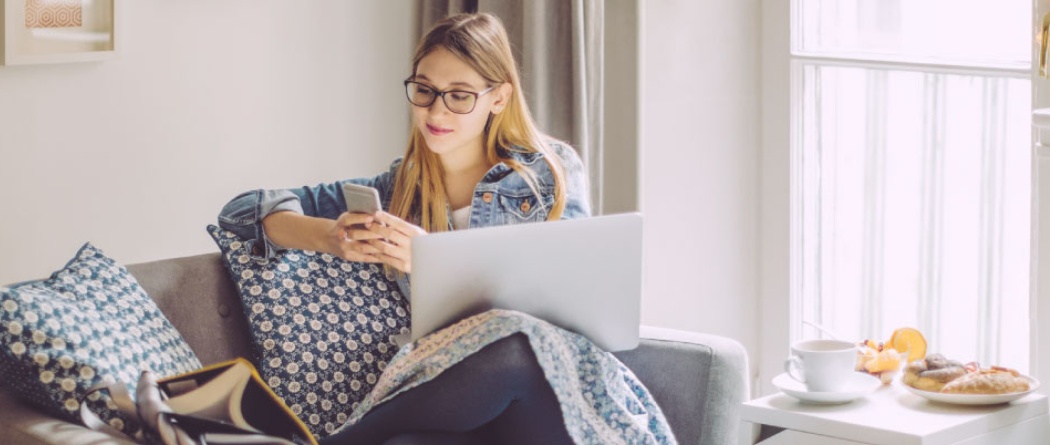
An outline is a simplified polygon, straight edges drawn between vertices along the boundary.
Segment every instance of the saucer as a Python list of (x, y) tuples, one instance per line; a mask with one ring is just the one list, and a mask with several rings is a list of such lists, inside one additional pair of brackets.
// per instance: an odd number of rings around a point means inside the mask
[(820, 404), (840, 404), (850, 402), (873, 391), (882, 385), (881, 379), (862, 372), (853, 372), (846, 390), (831, 392), (819, 392), (809, 391), (804, 384), (794, 379), (785, 373), (781, 373), (772, 380), (772, 384), (784, 393), (805, 403)]

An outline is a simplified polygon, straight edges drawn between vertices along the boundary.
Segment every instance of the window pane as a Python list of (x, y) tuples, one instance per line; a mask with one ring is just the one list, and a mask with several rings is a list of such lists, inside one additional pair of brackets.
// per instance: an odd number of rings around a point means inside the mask
[[(885, 341), (894, 328), (914, 325), (927, 335), (931, 352), (940, 352), (951, 358), (1012, 367), (1025, 371), (1028, 367), (1028, 334), (1031, 156), (1030, 80), (1019, 78), (802, 64), (801, 201), (801, 267), (803, 320), (820, 324), (847, 338)], [(820, 336), (812, 327), (802, 330), (808, 339)]]
[(795, 28), (799, 35), (799, 51), (843, 55), (854, 54), (869, 55), (884, 59), (932, 58), (948, 63), (1000, 65), (1028, 67), (1031, 59), (1031, 0), (797, 0), (797, 16), (801, 23)]

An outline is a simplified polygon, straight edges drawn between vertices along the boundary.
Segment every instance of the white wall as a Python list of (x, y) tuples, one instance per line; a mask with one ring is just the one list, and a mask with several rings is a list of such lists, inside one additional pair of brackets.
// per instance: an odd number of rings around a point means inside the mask
[(645, 298), (644, 323), (726, 335), (741, 342), (754, 359), (757, 349), (759, 270), (759, 177), (760, 129), (759, 86), (760, 13), (758, 0), (651, 0), (643, 2), (642, 129), (642, 210), (645, 216)]
[(789, 3), (781, 0), (762, 0), (761, 100), (762, 106), (761, 197), (760, 239), (761, 251), (761, 282), (758, 331), (760, 339), (757, 364), (751, 368), (758, 371), (759, 377), (752, 390), (755, 395), (767, 395), (777, 390), (769, 382), (783, 370), (782, 362), (790, 348), (790, 293), (792, 284), (790, 277), (790, 230), (793, 223), (790, 201), (795, 194), (791, 190), (790, 170), (792, 161), (790, 152), (791, 128), (790, 90), (791, 84)]
[(203, 227), (213, 222), (222, 205), (240, 191), (262, 187), (285, 187), (377, 173), (404, 149), (408, 115), (400, 81), (407, 75), (414, 42), (412, 1), (348, 2), (341, 0), (294, 2), (247, 0), (123, 1), (120, 58), (102, 62), (42, 66), (0, 67), (0, 251), (0, 284), (43, 277), (62, 265), (86, 240), (94, 243), (123, 264), (217, 251)]

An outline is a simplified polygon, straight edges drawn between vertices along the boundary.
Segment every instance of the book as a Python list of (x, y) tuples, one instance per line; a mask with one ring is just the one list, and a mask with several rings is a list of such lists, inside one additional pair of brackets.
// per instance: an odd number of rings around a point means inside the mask
[[(236, 433), (225, 434), (225, 440), (215, 441), (211, 443), (240, 443), (235, 436), (251, 433), (274, 436), (294, 442), (316, 445), (316, 441), (303, 423), (272, 390), (262, 379), (253, 365), (244, 358), (237, 359), (212, 365), (192, 372), (158, 380), (158, 387), (168, 396), (167, 405), (185, 421), (192, 417), (225, 423), (242, 429), (244, 434)], [(252, 443), (249, 437), (240, 437), (248, 443)]]

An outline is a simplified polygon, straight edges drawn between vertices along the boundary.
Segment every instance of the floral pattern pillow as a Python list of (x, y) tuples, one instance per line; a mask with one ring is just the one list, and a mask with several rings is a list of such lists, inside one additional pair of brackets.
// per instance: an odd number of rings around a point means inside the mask
[(398, 348), (395, 337), (409, 333), (408, 299), (401, 294), (394, 279), (386, 275), (381, 267), (374, 264), (349, 262), (327, 254), (298, 250), (286, 250), (267, 260), (251, 255), (248, 244), (232, 233), (212, 225), (207, 230), (217, 244), (239, 292), (246, 317), (250, 326), (256, 356), (252, 358), (264, 379), (316, 436), (324, 437), (336, 430), (371, 390)]
[[(125, 382), (132, 393), (142, 370), (150, 370), (159, 376), (169, 376), (196, 370), (202, 365), (184, 339), (127, 270), (89, 243), (83, 246), (69, 263), (45, 280), (23, 283), (8, 288), (0, 287), (0, 375), (4, 387), (29, 403), (55, 416), (79, 423), (80, 401), (89, 388), (101, 383)], [(89, 407), (110, 425), (126, 432), (134, 431), (138, 426), (120, 416), (111, 400), (97, 393), (88, 399)]]

